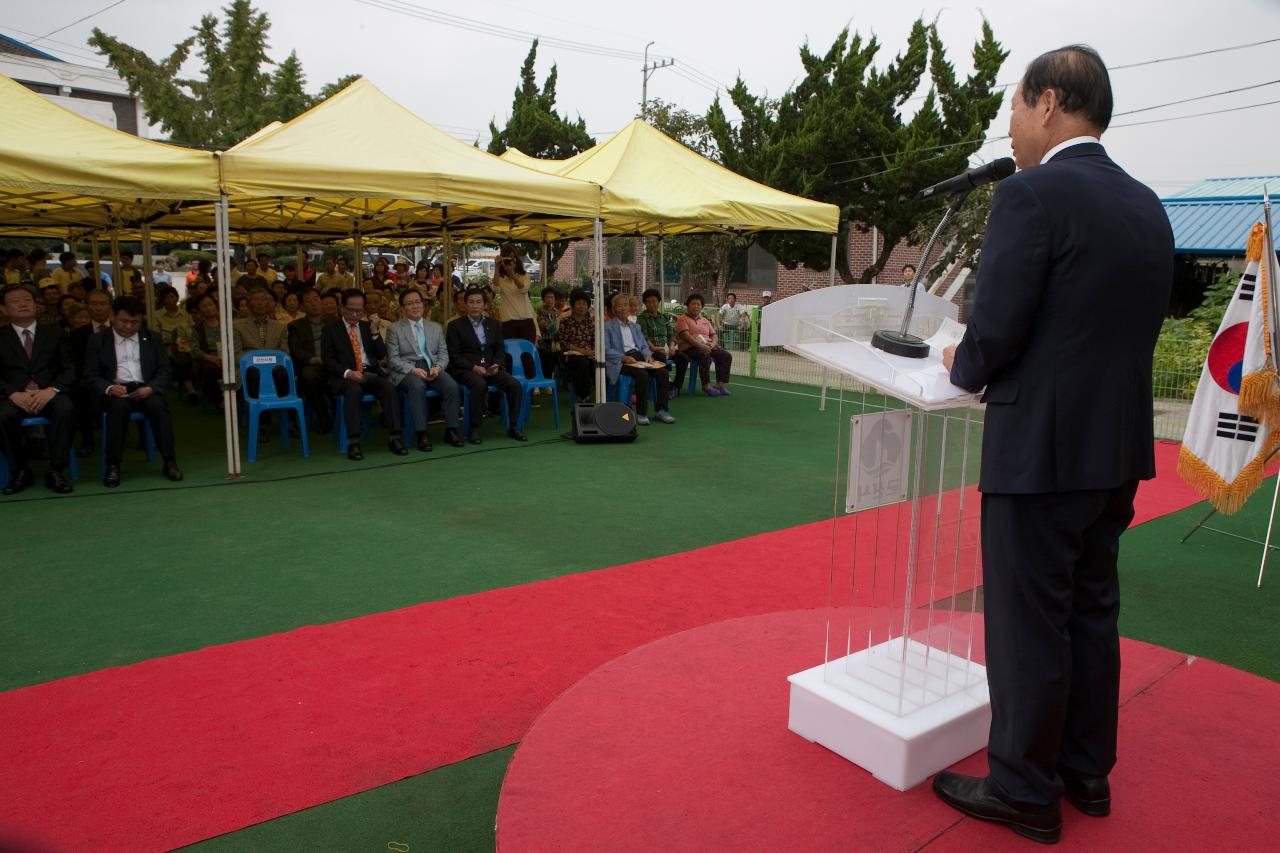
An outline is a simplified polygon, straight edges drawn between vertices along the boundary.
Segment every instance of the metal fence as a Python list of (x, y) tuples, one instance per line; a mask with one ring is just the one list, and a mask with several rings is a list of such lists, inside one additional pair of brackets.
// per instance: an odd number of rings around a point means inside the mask
[[(820, 398), (842, 387), (847, 391), (864, 391), (854, 382), (780, 347), (759, 347), (759, 307), (751, 307), (751, 326), (737, 329), (734, 334), (722, 333), (722, 345), (734, 353), (734, 373), (739, 376), (803, 385), (816, 389)], [(1183, 437), (1196, 385), (1200, 375), (1203, 355), (1191, 349), (1175, 353), (1157, 353), (1157, 367), (1153, 375), (1154, 431), (1157, 438), (1179, 440)], [(708, 312), (709, 318), (717, 312)]]

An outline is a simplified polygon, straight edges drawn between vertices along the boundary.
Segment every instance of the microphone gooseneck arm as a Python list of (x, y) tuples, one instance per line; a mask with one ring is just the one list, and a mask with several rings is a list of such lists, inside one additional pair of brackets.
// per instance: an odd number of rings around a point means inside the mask
[(960, 208), (968, 197), (970, 190), (954, 193), (943, 216), (926, 244), (913, 280), (910, 286), (910, 291), (899, 334), (906, 335), (912, 319), (917, 293), (917, 289), (924, 276), (927, 269), (931, 253), (941, 234), (953, 216)]

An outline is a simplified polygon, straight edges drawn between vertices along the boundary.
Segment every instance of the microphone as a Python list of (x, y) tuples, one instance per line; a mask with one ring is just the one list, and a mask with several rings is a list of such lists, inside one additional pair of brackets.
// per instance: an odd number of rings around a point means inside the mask
[(966, 193), (980, 186), (1001, 180), (1013, 174), (1016, 169), (1016, 162), (1011, 158), (999, 158), (987, 164), (979, 166), (920, 191), (917, 195), (917, 199), (927, 199), (937, 195), (949, 195), (959, 193)]

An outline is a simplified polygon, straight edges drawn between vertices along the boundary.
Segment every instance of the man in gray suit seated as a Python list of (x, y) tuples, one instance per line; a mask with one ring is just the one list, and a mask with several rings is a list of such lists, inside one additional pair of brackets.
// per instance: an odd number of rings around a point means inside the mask
[(433, 448), (427, 432), (427, 408), (425, 392), (431, 390), (439, 392), (446, 422), (445, 440), (454, 447), (465, 446), (460, 434), (460, 393), (457, 383), (446, 371), (448, 364), (448, 352), (441, 325), (424, 318), (425, 304), (422, 294), (413, 288), (402, 293), (399, 298), (403, 317), (389, 327), (386, 337), (390, 381), (408, 396), (408, 407), (416, 433), (417, 449), (427, 452)]

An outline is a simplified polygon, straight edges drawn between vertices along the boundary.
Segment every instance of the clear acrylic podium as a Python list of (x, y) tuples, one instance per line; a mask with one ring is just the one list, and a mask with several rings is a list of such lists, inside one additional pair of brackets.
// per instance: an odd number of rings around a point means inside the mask
[(951, 385), (941, 364), (941, 349), (961, 336), (953, 304), (929, 295), (918, 296), (912, 331), (931, 341), (929, 359), (904, 359), (873, 349), (868, 342), (874, 329), (895, 327), (905, 306), (907, 288), (856, 284), (805, 293), (766, 307), (761, 326), (761, 345), (780, 345), (838, 375), (831, 559), (828, 584), (828, 616), (821, 663), (790, 676), (789, 729), (857, 763), (886, 784), (903, 791), (986, 745), (990, 721), (985, 669), (979, 662), (982, 637), (977, 611), (981, 575), (976, 484), (983, 418), (975, 395)]

